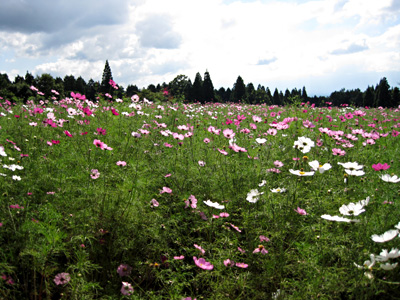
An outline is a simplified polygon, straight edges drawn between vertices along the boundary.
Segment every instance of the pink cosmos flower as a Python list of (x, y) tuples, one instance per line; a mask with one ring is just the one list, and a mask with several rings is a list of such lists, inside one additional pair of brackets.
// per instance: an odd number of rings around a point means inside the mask
[(225, 212), (223, 212), (218, 215), (222, 218), (225, 217), (229, 217), (229, 213)]
[(302, 210), (299, 206), (298, 208), (294, 210), (296, 212), (301, 215), (307, 215), (307, 213), (303, 208)]
[(124, 161), (118, 161), (117, 160), (116, 165), (121, 166), (126, 166), (127, 163)]
[(167, 174), (164, 176), (166, 178), (171, 176), (171, 173)]
[(195, 209), (196, 207), (197, 209), (197, 201), (198, 201), (194, 195), (190, 195), (188, 198), (188, 202), (189, 201), (192, 203), (190, 204), (191, 208)]
[(264, 236), (265, 235), (261, 235), (259, 236), (260, 242), (266, 241), (264, 242), (268, 242), (271, 240), (269, 238)]
[(173, 259), (176, 260), (183, 260), (185, 258), (182, 254), (181, 256), (174, 256)]
[(267, 133), (270, 135), (275, 136), (277, 134), (277, 130), (275, 128), (271, 128), (267, 130)]
[(383, 164), (379, 163), (377, 164), (373, 164), (372, 167), (375, 171), (379, 171), (386, 170), (390, 168), (390, 165), (386, 164), (388, 163)]
[(248, 264), (238, 262), (239, 263), (234, 264), (238, 267), (241, 268), (247, 268), (248, 266)]
[(210, 139), (206, 138), (202, 141), (207, 144), (210, 143)]
[(199, 166), (204, 167), (206, 164), (204, 161), (198, 161)]
[(194, 256), (193, 259), (196, 265), (197, 266), (202, 269), (205, 270), (212, 270), (214, 266), (209, 262), (207, 262), (204, 258), (196, 259), (198, 258)]
[(347, 153), (345, 151), (338, 148), (333, 148), (332, 150), (332, 154), (335, 155), (343, 156)]
[(253, 252), (254, 253), (259, 253), (259, 252), (264, 255), (268, 253), (268, 252), (263, 245), (259, 245)]
[(67, 130), (64, 131), (65, 135), (67, 135), (68, 137), (72, 137), (72, 134)]
[(281, 161), (277, 160), (273, 162), (275, 163), (274, 164), (276, 168), (282, 167), (284, 165)]
[(168, 143), (164, 143), (165, 148), (166, 147), (171, 148), (174, 147), (172, 145)]
[(231, 259), (227, 259), (223, 261), (224, 265), (227, 267), (231, 267), (235, 265), (234, 261), (231, 260)]
[(157, 200), (153, 198), (150, 202), (151, 206), (154, 207), (158, 207), (159, 205), (158, 201)]
[(233, 228), (237, 231), (240, 232), (242, 231), (238, 228), (238, 227), (231, 223), (230, 224), (232, 227)]
[(100, 141), (102, 140), (95, 139), (94, 138), (93, 144), (97, 147), (103, 150), (107, 148), (108, 146), (104, 143)]
[(134, 290), (130, 283), (126, 282), (122, 282), (121, 293), (124, 295), (128, 295), (128, 296), (133, 294)]
[(68, 273), (60, 273), (55, 276), (54, 281), (56, 285), (61, 285), (65, 284), (69, 282), (71, 278), (70, 279), (70, 274)]
[(200, 250), (200, 251), (202, 254), (203, 256), (205, 254), (205, 250), (200, 246), (196, 244), (194, 244), (194, 247), (199, 250)]
[(223, 135), (227, 138), (230, 139), (234, 137), (235, 135), (235, 134), (232, 129), (226, 128), (228, 129), (224, 129), (223, 131)]
[(166, 193), (171, 194), (172, 193), (172, 189), (171, 189), (167, 187), (163, 187), (161, 191), (160, 190), (160, 194)]
[(120, 277), (127, 276), (129, 276), (132, 270), (132, 267), (126, 264), (122, 264), (120, 265), (119, 265), (117, 269), (117, 273), (118, 273)]
[(92, 169), (91, 171), (91, 175), (90, 175), (92, 179), (97, 179), (98, 177), (99, 179), (100, 173), (97, 169)]
[(222, 150), (218, 148), (217, 149), (221, 154), (225, 155), (229, 154), (224, 150)]
[(239, 247), (238, 246), (238, 249), (241, 253), (245, 253), (246, 251)]

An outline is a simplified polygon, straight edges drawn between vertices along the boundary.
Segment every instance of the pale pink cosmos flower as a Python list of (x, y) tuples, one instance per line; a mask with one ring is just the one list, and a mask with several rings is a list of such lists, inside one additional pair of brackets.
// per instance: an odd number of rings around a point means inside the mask
[(238, 267), (241, 268), (247, 268), (248, 266), (248, 264), (238, 262), (239, 263), (234, 264)]
[(217, 149), (221, 154), (225, 155), (229, 154), (224, 150), (222, 150), (218, 148)]
[(238, 227), (231, 223), (230, 224), (232, 227), (233, 228), (237, 231), (240, 232), (242, 231), (238, 228)]
[(234, 137), (235, 135), (235, 134), (232, 129), (227, 128), (229, 129), (225, 129), (223, 130), (223, 134), (226, 138), (230, 139)]
[(261, 235), (259, 236), (260, 242), (266, 241), (264, 242), (268, 242), (271, 240), (269, 238), (264, 236), (265, 235)]
[(333, 148), (332, 150), (332, 154), (335, 155), (343, 156), (347, 153), (345, 151), (338, 148)]
[(218, 215), (222, 218), (225, 217), (229, 217), (229, 213), (225, 212), (223, 212)]
[(181, 256), (174, 256), (173, 259), (176, 260), (183, 260), (185, 258), (182, 254)]
[(264, 255), (268, 253), (268, 249), (267, 251), (263, 245), (259, 245), (253, 252), (254, 253), (260, 253)]
[(307, 215), (307, 213), (303, 208), (302, 210), (299, 206), (298, 208), (294, 210), (296, 212), (301, 215)]
[(197, 266), (202, 269), (207, 270), (212, 270), (214, 266), (209, 262), (207, 262), (204, 258), (196, 259), (198, 258), (194, 256), (193, 259), (196, 265)]
[(153, 198), (150, 202), (151, 206), (154, 207), (158, 207), (159, 206), (159, 202), (155, 199)]
[(128, 295), (128, 296), (133, 294), (134, 290), (130, 283), (126, 282), (122, 282), (121, 293), (124, 295)]
[(207, 144), (210, 143), (210, 139), (206, 138), (202, 141)]
[(198, 161), (199, 166), (204, 167), (206, 164), (204, 161)]
[(126, 166), (127, 163), (124, 161), (118, 161), (117, 160), (116, 165), (121, 166)]
[(129, 276), (132, 270), (132, 267), (126, 264), (122, 264), (120, 265), (119, 265), (117, 269), (117, 273), (118, 273), (120, 277), (127, 276)]
[(163, 187), (161, 191), (160, 190), (160, 194), (166, 193), (171, 194), (172, 193), (172, 189), (171, 189), (168, 187)]
[(92, 168), (91, 173), (90, 175), (92, 179), (96, 179), (99, 178), (100, 174), (100, 173), (97, 169), (93, 169)]
[(238, 249), (241, 253), (245, 253), (246, 251), (239, 247), (238, 246)]
[(194, 244), (194, 247), (199, 250), (200, 250), (200, 251), (202, 254), (203, 256), (205, 254), (205, 250), (200, 246), (196, 244)]
[(235, 265), (235, 262), (230, 259), (227, 259), (223, 261), (224, 265), (227, 267), (231, 267)]
[(69, 282), (71, 278), (70, 279), (70, 274), (68, 273), (60, 273), (55, 276), (54, 281), (56, 285), (61, 285), (65, 284)]
[(278, 168), (283, 166), (284, 165), (281, 161), (278, 160), (274, 161), (275, 168), (276, 166)]

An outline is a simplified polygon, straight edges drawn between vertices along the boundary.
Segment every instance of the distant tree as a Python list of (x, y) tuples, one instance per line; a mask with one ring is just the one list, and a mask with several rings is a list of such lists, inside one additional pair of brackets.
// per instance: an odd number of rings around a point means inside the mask
[(182, 100), (184, 100), (188, 99), (190, 89), (191, 89), (192, 85), (190, 79), (185, 75), (177, 75), (168, 85), (168, 90), (171, 95), (175, 98)]
[(234, 102), (239, 102), (237, 101), (245, 100), (246, 92), (246, 88), (243, 80), (240, 75), (238, 77), (235, 84), (234, 83), (233, 92), (233, 96)]
[(206, 102), (213, 102), (215, 99), (214, 87), (209, 73), (207, 69), (204, 75), (203, 86), (203, 101)]
[(0, 90), (5, 89), (6, 89), (11, 85), (11, 81), (9, 79), (7, 74), (5, 72), (4, 74), (0, 73)]
[(271, 102), (275, 105), (281, 105), (280, 99), (279, 92), (277, 88), (275, 88), (272, 98), (273, 102)]
[(76, 80), (74, 76), (72, 75), (66, 75), (64, 78), (64, 90), (67, 95), (68, 97), (70, 93), (71, 92), (75, 92)]
[(100, 92), (105, 93), (113, 94), (114, 89), (109, 83), (110, 80), (113, 80), (112, 72), (110, 66), (108, 62), (108, 60), (106, 60), (105, 66), (103, 71), (101, 84), (100, 88)]
[(270, 90), (268, 86), (266, 89), (267, 101), (268, 103), (272, 103), (272, 95)]
[(32, 86), (30, 85), (34, 85), (36, 84), (35, 79), (33, 75), (27, 71), (25, 77), (25, 81), (28, 85)]
[(79, 94), (84, 94), (86, 93), (86, 89), (87, 85), (85, 80), (80, 76), (79, 76), (76, 81), (75, 86), (75, 91), (81, 93)]
[(284, 98), (284, 102), (285, 104), (289, 104), (291, 97), (292, 99), (292, 95), (289, 90), (290, 89), (286, 89), (285, 91)]
[(255, 92), (255, 103), (258, 104), (269, 103), (269, 101), (268, 96), (264, 87), (265, 86), (258, 85), (257, 90)]
[(131, 97), (136, 94), (138, 94), (139, 90), (137, 86), (135, 85), (128, 85), (126, 91), (126, 95), (127, 97)]
[(392, 101), (393, 107), (395, 107), (399, 105), (400, 105), (400, 89), (398, 87), (394, 87), (392, 91)]
[(53, 77), (49, 74), (48, 73), (44, 73), (39, 77), (37, 77), (37, 87), (39, 90), (40, 91), (44, 93), (46, 97), (50, 97), (54, 94), (50, 91), (54, 89), (55, 82)]
[(306, 103), (308, 101), (308, 97), (305, 86), (304, 85), (302, 91), (301, 96)]
[(386, 77), (385, 77), (380, 80), (380, 81), (376, 89), (375, 100), (375, 105), (378, 106), (387, 107), (391, 107), (391, 100), (390, 87), (387, 81)]
[(245, 90), (246, 99), (245, 99), (247, 103), (251, 104), (255, 104), (256, 102), (256, 92), (253, 83), (248, 83)]
[(154, 84), (150, 84), (149, 86), (148, 84), (147, 90), (148, 90), (153, 93), (156, 93), (158, 90)]
[(189, 100), (191, 101), (195, 101), (204, 102), (203, 97), (204, 99), (203, 90), (203, 81), (201, 76), (199, 72), (197, 72), (191, 89), (189, 95)]
[(99, 87), (100, 85), (98, 81), (95, 82), (92, 78), (90, 78), (87, 84), (87, 90), (85, 95), (87, 99), (92, 100), (92, 101), (96, 100), (96, 96), (99, 90)]
[(13, 82), (14, 84), (21, 83), (25, 82), (25, 78), (19, 75), (18, 75), (14, 78), (14, 82)]
[(374, 106), (375, 92), (373, 87), (368, 86), (368, 87), (364, 93), (363, 102), (363, 106), (372, 107)]

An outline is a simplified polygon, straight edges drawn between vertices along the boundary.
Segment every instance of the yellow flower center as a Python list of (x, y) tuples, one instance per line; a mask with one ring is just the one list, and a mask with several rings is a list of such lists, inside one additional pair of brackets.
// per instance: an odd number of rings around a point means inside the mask
[(300, 175), (304, 175), (306, 173), (301, 171), (299, 173)]

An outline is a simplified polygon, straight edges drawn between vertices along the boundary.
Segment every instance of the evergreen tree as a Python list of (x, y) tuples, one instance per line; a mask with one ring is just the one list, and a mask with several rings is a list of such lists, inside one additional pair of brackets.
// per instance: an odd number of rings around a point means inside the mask
[(108, 60), (106, 60), (105, 66), (103, 72), (100, 90), (101, 91), (99, 92), (112, 94), (113, 90), (114, 90), (108, 81), (113, 80), (111, 69), (109, 65)]
[(75, 90), (81, 94), (85, 94), (86, 92), (86, 87), (87, 85), (84, 79), (80, 76), (79, 76), (76, 81), (75, 86)]
[(400, 105), (400, 89), (398, 87), (394, 87), (392, 91), (392, 106), (395, 107), (399, 105)]
[(245, 100), (246, 90), (244, 82), (240, 75), (238, 77), (235, 84), (234, 83), (233, 94), (233, 98), (234, 102), (238, 102), (242, 100)]
[(272, 95), (270, 90), (268, 86), (266, 89), (267, 103), (272, 103)]
[(377, 87), (375, 97), (375, 104), (376, 106), (389, 107), (391, 106), (391, 99), (390, 90), (389, 92), (390, 87), (387, 81), (386, 77), (385, 77), (381, 79), (379, 84)]
[(203, 81), (201, 76), (199, 72), (197, 72), (195, 78), (194, 82), (190, 91), (189, 98), (190, 101), (196, 101), (203, 102), (203, 97), (204, 99), (203, 92)]
[(46, 73), (45, 73), (38, 77), (37, 78), (37, 88), (47, 96), (45, 97), (49, 97), (53, 95), (50, 91), (54, 89), (55, 82), (54, 79), (50, 74)]
[(203, 88), (203, 96), (204, 102), (213, 102), (215, 98), (213, 83), (212, 83), (210, 75), (208, 71), (207, 69), (204, 75)]
[(64, 91), (67, 93), (68, 97), (71, 91), (75, 92), (76, 90), (75, 88), (76, 84), (76, 80), (74, 76), (72, 75), (66, 75), (64, 78)]
[(25, 77), (25, 82), (29, 85), (31, 85), (29, 86), (35, 85), (35, 79), (33, 75), (27, 71)]
[(305, 86), (303, 86), (302, 92), (301, 96), (306, 103), (308, 101), (308, 97)]
[(171, 95), (176, 98), (180, 100), (184, 100), (189, 98), (188, 97), (189, 91), (191, 87), (191, 82), (189, 78), (185, 75), (177, 75), (168, 85), (168, 90)]
[(245, 90), (246, 99), (245, 99), (247, 103), (251, 104), (255, 104), (256, 102), (256, 92), (253, 83), (248, 83)]
[(126, 95), (127, 97), (131, 97), (139, 92), (139, 90), (137, 86), (135, 85), (128, 85), (126, 91)]
[(375, 95), (374, 97), (375, 92), (373, 87), (368, 86), (364, 94), (363, 101), (363, 106), (372, 107), (374, 106), (374, 101)]
[(273, 98), (272, 96), (273, 103), (274, 105), (278, 105), (282, 104), (280, 102), (280, 98), (278, 89), (276, 88), (274, 91)]

